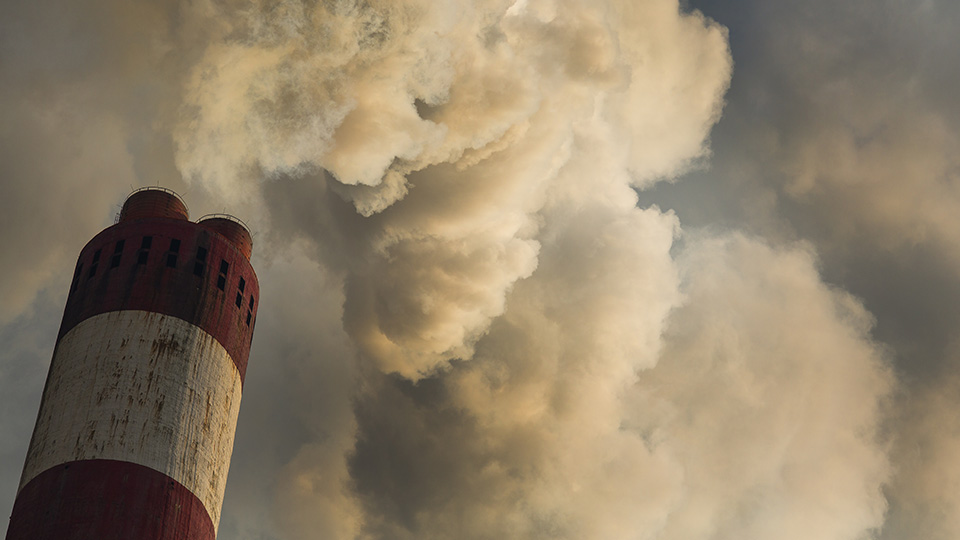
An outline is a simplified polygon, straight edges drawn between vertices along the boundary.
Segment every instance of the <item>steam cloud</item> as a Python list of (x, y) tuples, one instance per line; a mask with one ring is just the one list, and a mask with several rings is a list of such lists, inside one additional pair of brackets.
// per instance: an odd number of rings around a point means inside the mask
[[(207, 15), (225, 38), (210, 45), (188, 78), (185, 108), (191, 114), (177, 129), (178, 162), (189, 177), (220, 186), (229, 194), (248, 168), (269, 175), (324, 174), (330, 191), (349, 201), (367, 220), (365, 234), (343, 230), (361, 245), (348, 257), (345, 323), (364, 355), (385, 370), (416, 379), (442, 367), (451, 358), (470, 358), (474, 343), (503, 311), (507, 290), (534, 271), (548, 208), (580, 205), (601, 196), (616, 214), (632, 213), (636, 198), (628, 187), (674, 172), (702, 153), (701, 141), (719, 113), (720, 98), (729, 76), (729, 59), (721, 29), (696, 16), (680, 16), (672, 3), (639, 8), (628, 2), (604, 5), (535, 3), (439, 4), (416, 2), (255, 5), (239, 12), (214, 10)], [(639, 28), (665, 28), (650, 35)], [(575, 217), (580, 209), (563, 210)]]
[[(45, 39), (32, 38), (1, 22), (10, 43), (29, 43), (29, 54), (4, 43), (10, 80), (0, 105), (18, 121), (1, 128), (6, 175), (22, 172), (33, 180), (6, 185), (4, 201), (41, 201), (39, 209), (3, 203), (4, 231), (23, 231), (28, 214), (90, 227), (39, 227), (46, 242), (17, 241), (18, 258), (3, 259), (1, 319), (10, 331), (41, 316), (30, 313), (69, 277), (35, 268), (70, 268), (73, 249), (104, 221), (110, 205), (70, 206), (77, 193), (109, 199), (131, 179), (191, 191), (190, 204), (217, 211), (224, 205), (254, 224), (264, 297), (220, 535), (235, 538), (321, 538), (819, 539), (858, 540), (885, 526), (889, 500), (920, 499), (903, 523), (930, 510), (924, 496), (959, 503), (882, 431), (906, 418), (949, 413), (951, 385), (896, 414), (889, 410), (899, 391), (889, 351), (872, 338), (874, 319), (857, 298), (822, 281), (817, 251), (810, 243), (769, 241), (743, 233), (684, 227), (675, 213), (639, 203), (639, 195), (702, 165), (710, 155), (706, 137), (720, 118), (733, 67), (726, 28), (673, 0), (365, 1), (174, 1), (132, 5), (117, 0), (82, 9), (64, 1), (59, 19), (26, 2), (7, 8)], [(785, 190), (799, 199), (865, 170), (839, 153), (825, 164), (821, 147), (790, 146), (784, 168), (794, 173)], [(955, 441), (932, 437), (929, 460), (948, 464)], [(901, 440), (925, 440), (933, 428), (919, 424)], [(50, 164), (33, 165), (42, 146)], [(895, 476), (899, 462), (916, 468)], [(947, 145), (949, 132), (929, 135)], [(937, 531), (960, 527), (944, 520)]]

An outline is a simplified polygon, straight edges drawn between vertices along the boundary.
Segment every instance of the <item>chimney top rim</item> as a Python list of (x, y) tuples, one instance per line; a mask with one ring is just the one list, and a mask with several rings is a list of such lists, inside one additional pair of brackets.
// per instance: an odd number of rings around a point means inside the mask
[(239, 218), (230, 214), (222, 213), (210, 213), (202, 216), (195, 222), (199, 224), (205, 221), (216, 219), (224, 219), (233, 222), (242, 226), (247, 233), (251, 235), (250, 228), (246, 224), (246, 223)]
[(188, 214), (189, 214), (189, 208), (182, 196), (172, 189), (161, 186), (143, 186), (135, 189), (130, 192), (125, 199), (125, 201), (135, 194), (146, 191), (160, 191), (174, 196), (182, 203)]

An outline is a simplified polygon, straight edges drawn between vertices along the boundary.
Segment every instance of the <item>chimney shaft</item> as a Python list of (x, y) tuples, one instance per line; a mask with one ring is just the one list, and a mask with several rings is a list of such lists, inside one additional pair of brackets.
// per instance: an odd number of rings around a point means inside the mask
[(258, 280), (249, 261), (251, 244), (245, 227), (226, 237), (208, 224), (189, 222), (186, 206), (177, 194), (157, 187), (136, 191), (127, 198), (117, 224), (99, 233), (83, 248), (77, 264), (7, 534), (7, 540), (213, 540), (216, 535), (232, 449), (243, 381), (259, 302)]

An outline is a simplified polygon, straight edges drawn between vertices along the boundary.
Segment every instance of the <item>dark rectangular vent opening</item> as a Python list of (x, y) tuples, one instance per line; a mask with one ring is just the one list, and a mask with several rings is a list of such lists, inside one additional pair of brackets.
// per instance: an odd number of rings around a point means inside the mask
[(115, 245), (115, 249), (110, 261), (110, 268), (117, 268), (120, 264), (123, 248), (124, 248), (125, 240), (118, 240)]
[(123, 248), (124, 240), (117, 240), (117, 244), (113, 248), (113, 255), (110, 256), (110, 268), (115, 268), (120, 266), (120, 256), (123, 255)]
[(226, 279), (229, 268), (229, 263), (225, 260), (221, 259), (220, 270), (220, 274), (218, 278), (217, 286), (221, 291), (225, 290)]
[(152, 245), (152, 236), (144, 236), (142, 239), (140, 249), (137, 255), (137, 261), (136, 263), (138, 266), (147, 264), (149, 250)]
[(75, 292), (78, 287), (83, 268), (82, 262), (78, 262), (74, 275), (72, 279), (71, 288), (70, 292), (72, 293)]
[(99, 249), (95, 251), (93, 259), (90, 270), (88, 274), (88, 279), (92, 278), (96, 274), (99, 258), (100, 260), (101, 250)]
[(202, 276), (204, 272), (205, 268), (205, 262), (207, 254), (207, 249), (203, 247), (198, 246), (196, 254), (194, 267), (193, 271), (194, 275), (198, 276)]
[(172, 268), (176, 268), (177, 264), (178, 257), (178, 253), (182, 242), (178, 239), (171, 239), (169, 249), (167, 253), (166, 260), (166, 266)]

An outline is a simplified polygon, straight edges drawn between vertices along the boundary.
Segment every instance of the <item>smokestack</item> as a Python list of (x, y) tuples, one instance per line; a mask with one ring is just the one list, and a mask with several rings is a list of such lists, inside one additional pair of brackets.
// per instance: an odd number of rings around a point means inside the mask
[(245, 225), (230, 216), (218, 215), (191, 222), (181, 197), (164, 188), (144, 188), (129, 195), (114, 225), (97, 234), (82, 250), (73, 277), (36, 424), (29, 447), (6, 540), (131, 540), (214, 540), (217, 531), (259, 296), (258, 280), (249, 260), (253, 243)]

